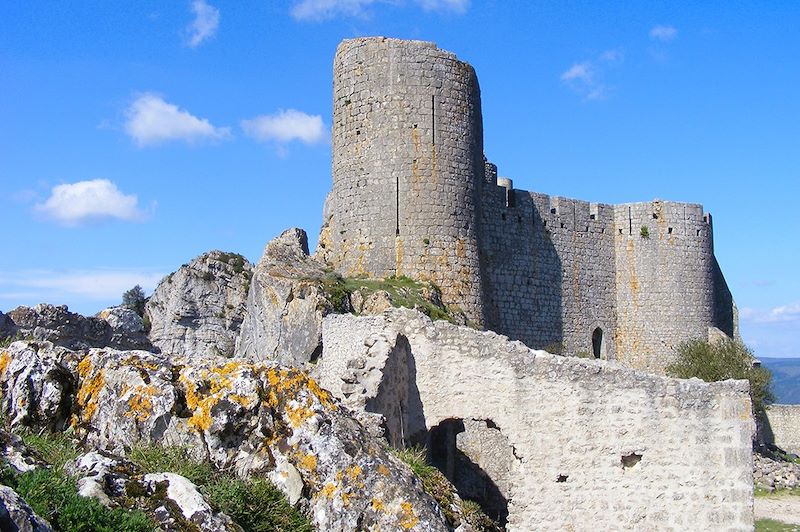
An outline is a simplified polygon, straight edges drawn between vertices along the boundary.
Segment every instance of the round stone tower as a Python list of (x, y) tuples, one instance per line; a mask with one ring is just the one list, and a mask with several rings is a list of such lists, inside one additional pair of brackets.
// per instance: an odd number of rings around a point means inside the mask
[(333, 146), (333, 189), (329, 201), (329, 240), (326, 255), (342, 275), (377, 277), (400, 275), (433, 282), (441, 287), (445, 303), (459, 306), (474, 323), (483, 324), (476, 204), (484, 174), (482, 123), (479, 85), (473, 68), (432, 43), (381, 38), (362, 38), (342, 41), (335, 55), (332, 138)]

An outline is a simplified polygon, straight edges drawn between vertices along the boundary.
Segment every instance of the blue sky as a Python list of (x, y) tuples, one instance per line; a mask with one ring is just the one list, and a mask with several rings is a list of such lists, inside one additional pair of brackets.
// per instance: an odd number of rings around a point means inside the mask
[(304, 227), (314, 245), (321, 220), (321, 205), (330, 186), (331, 68), (335, 47), (342, 38), (371, 35), (432, 40), (475, 66), (482, 87), (486, 154), (518, 188), (608, 203), (661, 199), (700, 202), (714, 215), (716, 253), (742, 313), (742, 335), (760, 356), (800, 356), (800, 282), (798, 276), (800, 214), (795, 205), (800, 187), (800, 32), (800, 5), (796, 2), (568, 2), (448, 0), (146, 1), (131, 2), (4, 2), (0, 4), (0, 208), (4, 249), (0, 256), (0, 310), (47, 301), (87, 314), (119, 301), (122, 291), (139, 282), (150, 292), (159, 278), (210, 248), (237, 251), (256, 262), (266, 242), (289, 226)]

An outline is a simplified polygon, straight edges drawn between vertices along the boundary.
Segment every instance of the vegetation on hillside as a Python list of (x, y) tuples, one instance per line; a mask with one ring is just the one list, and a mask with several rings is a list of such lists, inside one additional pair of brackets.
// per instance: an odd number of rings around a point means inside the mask
[(365, 299), (375, 292), (382, 291), (388, 292), (393, 306), (411, 308), (418, 310), (434, 320), (445, 320), (453, 322), (458, 309), (449, 308), (442, 304), (435, 304), (429, 294), (439, 294), (441, 290), (432, 283), (416, 281), (406, 276), (390, 277), (385, 279), (345, 278), (333, 272), (327, 274), (320, 279), (320, 284), (327, 298), (333, 306), (336, 312), (342, 313), (351, 312), (350, 299), (354, 292), (359, 291)]
[[(40, 435), (26, 431), (20, 434), (26, 444), (37, 451), (51, 467), (18, 474), (7, 466), (0, 471), (0, 483), (12, 487), (33, 509), (37, 514), (49, 521), (55, 530), (71, 531), (126, 532), (154, 531), (159, 528), (137, 505), (132, 492), (129, 498), (114, 498), (120, 508), (107, 509), (94, 499), (81, 497), (77, 494), (76, 479), (66, 474), (62, 466), (79, 455), (78, 449), (71, 439), (63, 435)], [(290, 505), (281, 492), (266, 479), (241, 479), (230, 474), (216, 470), (210, 463), (193, 460), (184, 448), (152, 446), (133, 448), (127, 458), (141, 469), (142, 473), (172, 472), (184, 476), (196, 485), (212, 507), (227, 514), (246, 531), (262, 532), (279, 530), (289, 532), (310, 532), (314, 529), (306, 517)]]
[(730, 379), (744, 379), (750, 381), (750, 391), (754, 412), (759, 415), (763, 414), (766, 405), (774, 400), (771, 390), (771, 372), (765, 368), (753, 365), (754, 356), (750, 349), (742, 342), (731, 339), (725, 339), (713, 342), (694, 340), (682, 343), (678, 348), (678, 356), (675, 362), (667, 367), (667, 374), (673, 377), (684, 378), (696, 377), (708, 382)]

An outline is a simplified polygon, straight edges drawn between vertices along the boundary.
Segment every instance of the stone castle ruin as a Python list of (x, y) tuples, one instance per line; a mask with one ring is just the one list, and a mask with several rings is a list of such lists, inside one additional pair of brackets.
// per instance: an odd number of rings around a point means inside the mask
[(474, 68), (430, 43), (381, 38), (361, 38), (341, 42), (334, 59), (333, 132), (333, 188), (326, 203), (324, 226), (317, 252), (342, 275), (375, 277), (402, 276), (432, 281), (442, 289), (445, 303), (461, 308), (472, 323), (522, 341), (533, 348), (616, 360), (635, 368), (662, 373), (678, 343), (720, 331), (731, 337), (739, 335), (735, 305), (714, 255), (711, 217), (701, 205), (661, 201), (615, 205), (594, 203), (514, 189), (510, 178), (498, 178), (497, 167), (484, 158), (480, 90)]

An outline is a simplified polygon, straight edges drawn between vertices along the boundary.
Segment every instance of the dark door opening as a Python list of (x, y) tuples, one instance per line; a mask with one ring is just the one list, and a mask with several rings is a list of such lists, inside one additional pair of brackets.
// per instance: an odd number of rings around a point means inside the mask
[(602, 329), (598, 327), (599, 328), (595, 328), (592, 334), (592, 350), (594, 358), (598, 359), (602, 358), (603, 352), (603, 333)]

